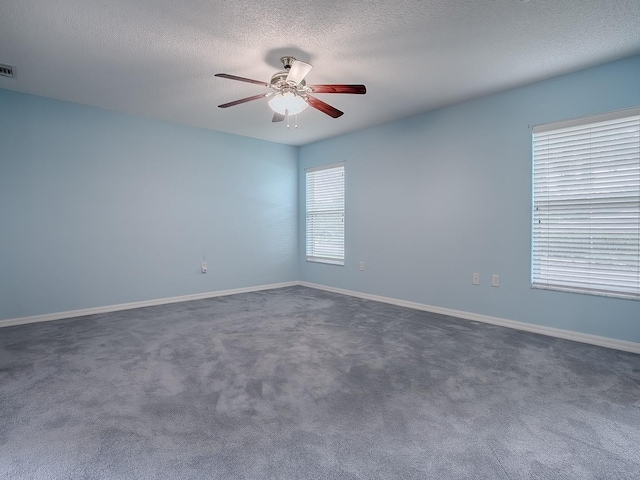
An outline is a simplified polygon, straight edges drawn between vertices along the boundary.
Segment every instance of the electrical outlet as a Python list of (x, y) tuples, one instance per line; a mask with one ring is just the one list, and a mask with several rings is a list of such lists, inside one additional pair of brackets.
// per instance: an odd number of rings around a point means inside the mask
[(201, 272), (202, 274), (206, 274), (207, 272), (207, 264), (206, 262), (202, 262), (201, 265)]
[(480, 283), (480, 277), (479, 273), (473, 273), (472, 276), (472, 284), (475, 285), (479, 285)]
[(493, 275), (492, 276), (491, 283), (493, 287), (498, 287), (500, 286), (499, 275), (495, 274)]
[(365, 267), (365, 266), (364, 262), (360, 262), (359, 265), (359, 269), (360, 271), (364, 271)]

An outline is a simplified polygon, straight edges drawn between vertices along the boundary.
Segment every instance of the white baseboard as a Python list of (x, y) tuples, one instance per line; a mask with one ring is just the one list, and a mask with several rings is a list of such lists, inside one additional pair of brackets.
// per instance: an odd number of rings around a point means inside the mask
[(375, 295), (317, 284), (305, 282), (298, 282), (299, 285), (322, 290), (395, 305), (435, 313), (451, 316), (463, 319), (501, 326), (579, 342), (633, 353), (640, 354), (640, 343), (626, 341), (605, 337), (538, 325), (495, 317), (468, 312), (450, 309)]
[(640, 354), (640, 343), (632, 342), (549, 327), (468, 312), (433, 306), (425, 304), (386, 297), (306, 282), (296, 281), (287, 282), (179, 296), (122, 304), (105, 306), (4, 320), (0, 320), (0, 328), (19, 325), (78, 317), (124, 310), (218, 297), (300, 285), (307, 287), (395, 305), (408, 308), (451, 316), (463, 319), (496, 325), (589, 344)]
[(168, 304), (203, 299), (267, 290), (299, 285), (297, 281), (280, 283), (209, 292), (172, 297), (136, 302), (83, 309), (11, 319), (4, 320), (0, 320), (0, 328), (4, 327), (71, 318), (118, 311), (138, 308)]

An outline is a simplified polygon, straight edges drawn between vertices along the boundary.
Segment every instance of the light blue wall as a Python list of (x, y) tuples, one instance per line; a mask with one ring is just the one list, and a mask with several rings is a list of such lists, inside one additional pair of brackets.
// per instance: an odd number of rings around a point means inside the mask
[[(11, 318), (295, 280), (300, 280), (422, 303), (632, 341), (640, 342), (640, 302), (530, 289), (530, 125), (640, 105), (640, 56), (588, 70), (487, 97), (397, 122), (297, 148), (0, 90), (0, 319)], [(345, 267), (310, 264), (304, 260), (304, 167), (346, 160), (347, 178), (347, 257)], [(490, 288), (490, 274), (501, 274), (501, 287)], [(204, 254), (210, 266), (208, 275), (198, 273)], [(481, 272), (481, 286), (471, 286), (471, 272)], [(358, 271), (358, 261), (366, 262), (365, 272)]]
[[(302, 147), (300, 151), (299, 178), (300, 215), (299, 220), (300, 280), (437, 306), (631, 341), (640, 342), (640, 302), (530, 289), (531, 130), (528, 126), (640, 105), (640, 56), (631, 58), (446, 108), (415, 117)], [(340, 267), (305, 262), (304, 252), (304, 168), (345, 160), (346, 166), (346, 266)], [(471, 272), (481, 273), (481, 286), (471, 286)], [(490, 274), (500, 274), (500, 288), (490, 286)], [(359, 261), (365, 261), (365, 272), (358, 271)], [(432, 95), (438, 92), (419, 92), (415, 94)]]
[[(298, 275), (297, 244), (297, 148), (131, 116), (65, 102), (0, 90), (0, 311), (0, 319), (12, 318), (295, 280)], [(205, 276), (198, 271), (204, 254), (210, 269)]]

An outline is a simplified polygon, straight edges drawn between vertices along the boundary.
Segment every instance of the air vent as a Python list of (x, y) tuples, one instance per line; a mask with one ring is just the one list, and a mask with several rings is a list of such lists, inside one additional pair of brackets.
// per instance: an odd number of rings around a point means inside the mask
[(4, 76), (13, 78), (14, 76), (14, 67), (10, 66), (11, 65), (0, 64), (0, 76)]

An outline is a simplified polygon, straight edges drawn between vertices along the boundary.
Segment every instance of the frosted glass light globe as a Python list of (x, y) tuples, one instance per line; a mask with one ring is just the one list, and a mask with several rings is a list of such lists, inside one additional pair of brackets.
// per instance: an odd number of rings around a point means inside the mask
[(268, 103), (270, 107), (276, 112), (284, 116), (288, 110), (289, 115), (296, 115), (302, 112), (308, 107), (308, 103), (301, 97), (291, 92), (286, 92), (275, 95)]

